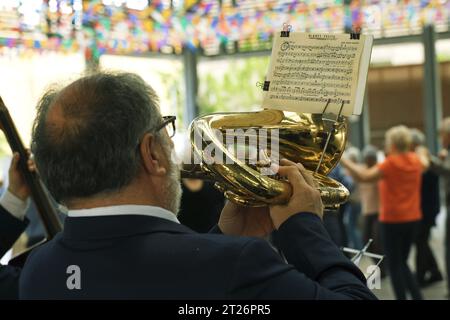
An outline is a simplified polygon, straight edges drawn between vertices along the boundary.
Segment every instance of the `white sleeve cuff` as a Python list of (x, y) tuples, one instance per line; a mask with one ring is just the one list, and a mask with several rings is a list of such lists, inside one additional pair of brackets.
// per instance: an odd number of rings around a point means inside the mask
[(14, 195), (8, 190), (7, 189), (0, 199), (0, 205), (2, 205), (6, 211), (8, 211), (11, 215), (20, 220), (23, 220), (25, 216), (27, 208), (28, 203), (27, 202), (20, 199)]

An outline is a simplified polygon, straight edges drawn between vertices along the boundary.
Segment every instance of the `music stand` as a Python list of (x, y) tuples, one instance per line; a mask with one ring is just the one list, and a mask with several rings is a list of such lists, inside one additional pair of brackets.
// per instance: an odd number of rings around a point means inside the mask
[(384, 259), (384, 255), (376, 254), (367, 251), (369, 247), (372, 243), (374, 239), (369, 239), (369, 240), (363, 248), (364, 249), (358, 250), (346, 247), (342, 247), (342, 251), (347, 253), (354, 254), (354, 255), (351, 259), (351, 260), (355, 265), (359, 267), (362, 257), (366, 256), (367, 257), (378, 260), (373, 271), (368, 275), (366, 275), (367, 280), (368, 279), (373, 276), (376, 271), (377, 270)]

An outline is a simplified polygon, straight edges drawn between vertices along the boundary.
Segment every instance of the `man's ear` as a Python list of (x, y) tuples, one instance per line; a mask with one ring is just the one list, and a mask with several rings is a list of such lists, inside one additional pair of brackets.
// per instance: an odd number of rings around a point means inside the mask
[(152, 175), (163, 176), (167, 174), (167, 169), (163, 166), (164, 160), (164, 154), (161, 146), (156, 143), (155, 135), (148, 133), (144, 135), (144, 136), (139, 147), (143, 165), (145, 171)]

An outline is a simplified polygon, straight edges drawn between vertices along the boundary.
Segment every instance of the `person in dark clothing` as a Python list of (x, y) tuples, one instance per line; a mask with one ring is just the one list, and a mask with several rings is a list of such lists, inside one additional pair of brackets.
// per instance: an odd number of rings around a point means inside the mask
[[(11, 247), (20, 236), (25, 229), (28, 223), (26, 218), (22, 220), (12, 216), (0, 203), (0, 257), (2, 257)], [(21, 269), (19, 268), (7, 265), (0, 265), (0, 300), (10, 300), (18, 298), (18, 286)]]
[(444, 183), (445, 191), (446, 221), (445, 224), (445, 259), (447, 278), (447, 298), (450, 298), (450, 117), (446, 117), (442, 122), (440, 129), (440, 136), (443, 149), (439, 153), (438, 157), (429, 155), (430, 161), (430, 169), (435, 173), (442, 177)]
[[(352, 189), (348, 191), (350, 191), (350, 195), (347, 202), (348, 204), (344, 213), (344, 222), (347, 234), (347, 239), (348, 241), (347, 246), (359, 250), (363, 249), (363, 244), (362, 237), (359, 224), (361, 215), (361, 204), (360, 187), (360, 183), (352, 179), (353, 181)], [(361, 159), (361, 153), (359, 149), (355, 147), (351, 147), (346, 149), (345, 154), (344, 152), (343, 157), (347, 157), (356, 163), (360, 163)], [(349, 175), (344, 169), (344, 174)]]
[(182, 195), (179, 214), (179, 221), (193, 230), (200, 233), (207, 233), (211, 228), (217, 224), (221, 212), (225, 203), (225, 200), (222, 192), (220, 192), (214, 187), (214, 183), (197, 179), (182, 179), (181, 185), (182, 187)]
[[(326, 210), (324, 213), (324, 225), (333, 240), (337, 246), (341, 247), (345, 247), (348, 245), (348, 241), (346, 229), (344, 222), (344, 214), (350, 204), (347, 202), (339, 206), (339, 209), (335, 210)], [(351, 176), (345, 174), (345, 171), (340, 164), (336, 164), (338, 165), (333, 169), (329, 175), (329, 177), (341, 183), (342, 183), (351, 193), (354, 187), (354, 182)]]
[[(436, 218), (440, 211), (439, 176), (430, 169), (428, 169), (422, 173), (421, 198), (422, 219), (419, 223), (415, 242), (416, 248), (416, 276), (421, 287), (424, 287), (436, 282), (442, 281), (443, 279), (432, 250), (429, 244), (430, 238), (431, 230), (435, 225)], [(417, 129), (411, 129), (412, 143), (411, 150), (423, 154), (429, 153), (425, 146), (425, 137), (421, 131)]]
[[(9, 250), (25, 229), (29, 222), (25, 215), (26, 206), (25, 201), (29, 195), (29, 191), (19, 171), (18, 164), (19, 158), (19, 154), (14, 154), (9, 171), (9, 186), (0, 199), (0, 258)], [(0, 300), (6, 299), (10, 300), (18, 298), (19, 277), (22, 269), (7, 265), (0, 265)], [(34, 165), (29, 161), (29, 167), (34, 171)]]
[(431, 230), (435, 225), (436, 216), (439, 212), (439, 180), (438, 176), (428, 169), (422, 176), (422, 187), (421, 192), (423, 217), (419, 225), (416, 241), (416, 273), (420, 286), (426, 286), (439, 281), (444, 280), (438, 266), (432, 250), (429, 244)]

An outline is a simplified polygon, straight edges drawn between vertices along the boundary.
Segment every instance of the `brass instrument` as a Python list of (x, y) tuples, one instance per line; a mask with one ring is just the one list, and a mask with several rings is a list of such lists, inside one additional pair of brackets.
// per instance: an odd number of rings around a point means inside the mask
[[(313, 114), (289, 112), (276, 110), (263, 110), (258, 112), (220, 113), (211, 114), (199, 117), (193, 121), (190, 127), (190, 136), (193, 156), (200, 160), (199, 164), (185, 166), (180, 175), (184, 178), (194, 178), (209, 179), (215, 181), (215, 186), (225, 194), (226, 198), (236, 203), (249, 206), (261, 206), (286, 203), (289, 199), (292, 191), (289, 183), (280, 179), (275, 175), (262, 175), (260, 164), (250, 164), (249, 161), (240, 159), (224, 145), (224, 141), (215, 135), (218, 131), (224, 134), (237, 129), (247, 130), (247, 139), (259, 138), (260, 129), (265, 129), (270, 142), (276, 142), (278, 146), (279, 157), (288, 159), (294, 162), (303, 164), (307, 170), (311, 171), (318, 183), (323, 203), (325, 207), (335, 207), (345, 202), (349, 195), (348, 190), (340, 183), (326, 176), (337, 164), (345, 148), (347, 136), (347, 126), (345, 121), (341, 118), (337, 121), (324, 118), (322, 114)], [(210, 162), (205, 156), (205, 148), (212, 146), (218, 148), (228, 161), (222, 163)], [(264, 151), (269, 157), (272, 151), (268, 142), (268, 148)], [(276, 130), (278, 134), (273, 139), (272, 130)]]

